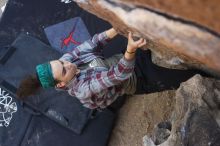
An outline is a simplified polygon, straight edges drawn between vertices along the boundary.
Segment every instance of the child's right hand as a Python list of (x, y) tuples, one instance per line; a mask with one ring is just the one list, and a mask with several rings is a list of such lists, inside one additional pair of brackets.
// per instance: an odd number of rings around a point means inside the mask
[(144, 47), (142, 46), (146, 45), (146, 40), (142, 38), (138, 39), (140, 40), (134, 41), (132, 37), (132, 33), (130, 32), (129, 31), (128, 38), (127, 51), (130, 52), (136, 52), (137, 48)]

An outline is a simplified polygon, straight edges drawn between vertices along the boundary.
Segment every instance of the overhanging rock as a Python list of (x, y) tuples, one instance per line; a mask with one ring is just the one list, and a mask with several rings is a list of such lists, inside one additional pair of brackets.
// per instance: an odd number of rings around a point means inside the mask
[[(208, 20), (204, 19), (198, 19), (201, 15), (196, 9), (197, 5), (193, 1), (193, 4), (187, 0), (183, 3), (171, 3), (175, 0), (170, 0), (165, 3), (160, 1), (157, 5), (151, 1), (138, 0), (134, 1), (129, 0), (123, 1), (117, 0), (75, 0), (78, 4), (80, 6), (86, 10), (111, 23), (122, 35), (127, 36), (128, 30), (132, 31), (136, 37), (144, 37), (149, 42), (145, 48), (150, 48), (153, 53), (153, 62), (161, 66), (171, 68), (181, 68), (194, 67), (220, 75), (220, 34), (219, 35), (220, 30), (217, 24), (213, 24), (217, 21), (212, 17), (218, 18), (217, 14), (218, 10), (214, 6), (219, 3), (216, 1), (210, 1), (208, 4), (199, 2), (198, 8), (204, 8), (204, 12), (201, 10), (202, 15), (211, 15), (213, 13), (203, 13), (214, 10), (213, 14)], [(188, 16), (184, 10), (177, 11), (177, 9), (190, 9), (190, 10), (192, 16)], [(168, 8), (172, 6), (173, 10)], [(175, 4), (177, 8), (173, 8)]]

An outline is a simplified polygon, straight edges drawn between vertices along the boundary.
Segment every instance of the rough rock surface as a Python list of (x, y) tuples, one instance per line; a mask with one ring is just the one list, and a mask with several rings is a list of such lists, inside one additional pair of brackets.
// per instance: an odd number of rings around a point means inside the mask
[(197, 75), (182, 84), (178, 90), (177, 90), (175, 98), (176, 100), (175, 108), (171, 120), (171, 125), (170, 129), (165, 126), (158, 125), (157, 127), (161, 128), (169, 130), (170, 135), (169, 137), (166, 135), (165, 139), (161, 140), (161, 137), (157, 136), (168, 134), (164, 131), (159, 131), (159, 135), (157, 128), (153, 134), (152, 138), (145, 136), (143, 140), (146, 146), (153, 146), (157, 145), (162, 146), (183, 146), (187, 145), (192, 146), (209, 146), (207, 145), (216, 146), (220, 146), (220, 124), (219, 120), (220, 116), (220, 81), (212, 79), (207, 78), (203, 78), (199, 75)]
[(165, 121), (169, 120), (172, 111), (174, 107), (175, 99), (174, 101), (175, 91), (171, 90), (172, 91), (167, 91), (149, 94), (143, 95), (139, 95), (133, 96), (128, 98), (119, 113), (115, 128), (113, 130), (109, 145), (110, 146), (141, 146), (142, 144), (142, 138), (148, 133), (149, 137), (152, 132), (154, 128), (155, 125), (163, 121)]
[(130, 2), (132, 1), (135, 5), (139, 6), (143, 6), (156, 9), (158, 11), (162, 12), (167, 13), (170, 15), (175, 15), (175, 17), (180, 17), (191, 20), (193, 22), (198, 23), (196, 24), (201, 24), (210, 28), (220, 33), (220, 24), (215, 22), (220, 20), (220, 14), (219, 16), (220, 11), (219, 6), (220, 8), (220, 1), (218, 0), (213, 0), (209, 1), (203, 0), (204, 1), (198, 0), (165, 0), (167, 1), (161, 0), (124, 0), (122, 1)]
[[(179, 68), (196, 67), (212, 73), (220, 74), (220, 66), (219, 62), (220, 54), (220, 45), (219, 24), (216, 23), (219, 17), (219, 3), (217, 0), (205, 2), (206, 1), (199, 2), (189, 1), (189, 0), (173, 3), (175, 0), (164, 1), (160, 0), (156, 1), (151, 0), (149, 1), (138, 0), (134, 1), (129, 0), (123, 1), (117, 0), (75, 0), (82, 8), (108, 21), (122, 34), (127, 37), (127, 30), (131, 31), (138, 37), (143, 37), (148, 40), (148, 44), (145, 48), (147, 47), (151, 49), (153, 53), (153, 61), (158, 65), (171, 68)], [(209, 11), (213, 9), (213, 15)], [(205, 10), (204, 11), (200, 11), (196, 8)], [(191, 15), (188, 15), (189, 11)], [(199, 18), (203, 16), (205, 18)]]
[(118, 120), (112, 134), (110, 141), (109, 146), (157, 146), (208, 146), (220, 146), (220, 81), (215, 79), (205, 78), (199, 75), (196, 75), (184, 83), (183, 82), (177, 91), (168, 91), (130, 97), (122, 108), (119, 113)]

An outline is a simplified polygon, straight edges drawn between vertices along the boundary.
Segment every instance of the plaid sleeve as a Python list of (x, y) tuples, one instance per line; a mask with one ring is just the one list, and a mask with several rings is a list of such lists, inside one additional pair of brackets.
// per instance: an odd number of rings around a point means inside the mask
[(119, 84), (123, 81), (129, 78), (132, 74), (133, 73), (135, 60), (128, 61), (123, 57), (118, 63), (116, 66), (113, 66), (107, 71), (96, 74), (96, 77), (91, 80), (90, 84), (90, 88), (94, 93), (98, 93), (102, 90)]
[(73, 57), (72, 53), (66, 53), (60, 58), (59, 59), (59, 60), (63, 60), (67, 61), (72, 62)]
[(96, 76), (85, 82), (78, 86), (79, 88), (79, 92), (85, 94), (80, 97), (91, 97), (92, 95), (100, 93), (103, 90), (108, 88), (119, 84), (123, 81), (127, 79), (132, 75), (134, 68), (135, 61), (134, 59), (130, 61), (127, 60), (123, 57), (118, 63), (116, 66), (111, 67), (108, 71), (104, 71), (96, 74)]
[(98, 46), (102, 47), (107, 44), (110, 40), (107, 35), (105, 30), (104, 32), (97, 34), (94, 35), (92, 39), (92, 42)]

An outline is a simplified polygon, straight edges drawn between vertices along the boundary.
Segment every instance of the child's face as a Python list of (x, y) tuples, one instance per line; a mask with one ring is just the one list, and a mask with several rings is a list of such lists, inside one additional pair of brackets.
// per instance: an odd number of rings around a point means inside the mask
[(76, 68), (78, 67), (74, 64), (70, 62), (61, 60), (55, 60), (50, 62), (51, 66), (54, 79), (60, 81), (60, 82), (64, 82), (65, 84), (67, 83), (75, 77), (75, 75), (79, 73), (79, 69)]

